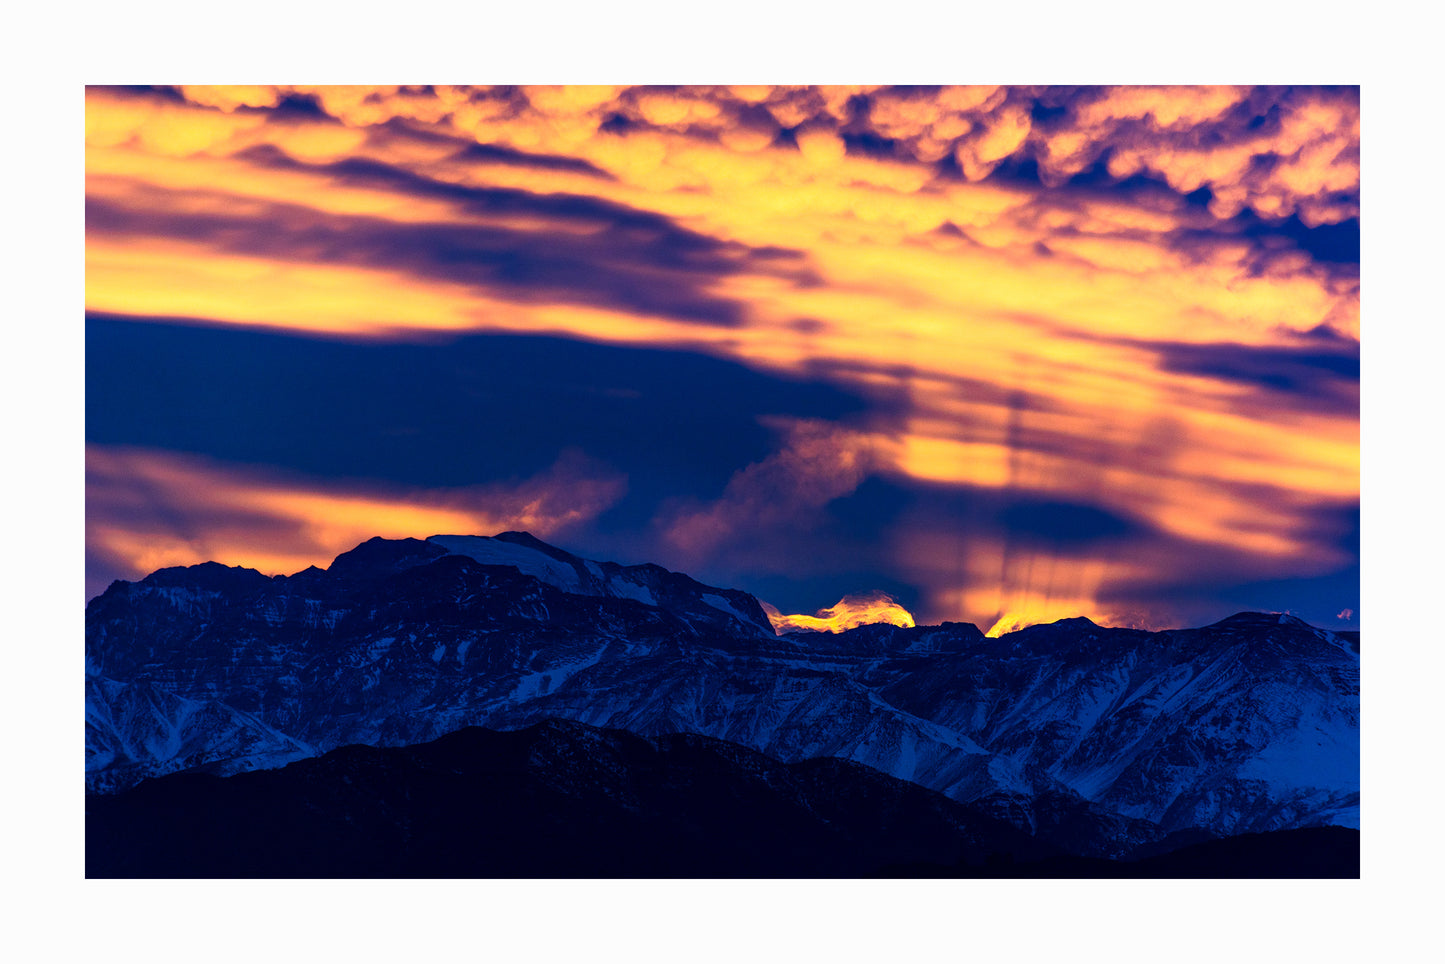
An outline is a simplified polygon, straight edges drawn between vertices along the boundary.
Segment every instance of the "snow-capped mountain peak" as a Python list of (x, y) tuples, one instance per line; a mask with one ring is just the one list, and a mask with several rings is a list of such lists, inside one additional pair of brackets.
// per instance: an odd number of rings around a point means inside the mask
[(630, 599), (671, 611), (685, 619), (699, 617), (710, 623), (720, 623), (730, 631), (750, 635), (775, 636), (772, 625), (756, 599), (745, 592), (702, 585), (684, 575), (650, 564), (627, 566), (584, 559), (550, 545), (525, 532), (504, 532), (494, 537), (459, 535), (434, 535), (425, 540), (448, 553), (465, 556), (483, 564), (508, 566), (565, 592), (581, 595)]

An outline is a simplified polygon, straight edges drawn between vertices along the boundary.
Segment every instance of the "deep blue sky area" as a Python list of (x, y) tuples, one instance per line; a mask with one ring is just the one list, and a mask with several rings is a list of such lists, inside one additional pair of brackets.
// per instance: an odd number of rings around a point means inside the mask
[(556, 338), (491, 335), (462, 336), (421, 344), (327, 340), (253, 330), (215, 328), (99, 316), (87, 319), (86, 433), (89, 443), (151, 447), (309, 473), (324, 478), (367, 478), (423, 487), (465, 486), (538, 473), (569, 447), (629, 472), (629, 503), (619, 507), (623, 524), (637, 525), (648, 510), (669, 495), (715, 498), (734, 471), (769, 454), (771, 439), (759, 416), (838, 419), (862, 411), (862, 401), (828, 385), (768, 377), (735, 364), (685, 352), (615, 347)]

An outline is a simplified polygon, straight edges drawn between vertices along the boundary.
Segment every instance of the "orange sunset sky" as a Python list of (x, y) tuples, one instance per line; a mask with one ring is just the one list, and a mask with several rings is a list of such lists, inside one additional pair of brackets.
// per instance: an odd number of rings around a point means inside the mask
[(115, 580), (210, 559), (282, 574), (321, 564), (367, 538), (524, 530), (587, 557), (653, 563), (756, 594), (788, 625), (823, 624), (861, 606), (878, 618), (970, 621), (994, 631), (1071, 616), (1146, 628), (1205, 623), (1241, 609), (1289, 610), (1328, 628), (1359, 628), (1360, 382), (1360, 91), (1358, 87), (760, 86), (200, 86), (88, 87), (85, 98), (86, 523), (87, 599)]

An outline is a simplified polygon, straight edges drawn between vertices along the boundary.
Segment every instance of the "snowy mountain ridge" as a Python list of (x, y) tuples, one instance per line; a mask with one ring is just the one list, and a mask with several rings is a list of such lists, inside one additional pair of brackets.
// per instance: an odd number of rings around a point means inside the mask
[[(512, 730), (554, 717), (653, 736), (692, 732), (747, 746), (786, 762), (822, 756), (850, 759), (989, 811), (1083, 853), (1114, 854), (1169, 834), (1199, 829), (1216, 835), (1332, 824), (1358, 826), (1358, 655), (1339, 637), (1277, 614), (1241, 614), (1204, 628), (1157, 633), (1104, 628), (1079, 618), (987, 638), (972, 624), (913, 627), (866, 625), (843, 633), (773, 636), (752, 620), (756, 599), (658, 568), (586, 562), (521, 533), (491, 539), (370, 540), (321, 569), (276, 578), (213, 564), (156, 573), (136, 583), (117, 583), (87, 606), (88, 786), (97, 793), (121, 788), (148, 774), (201, 765), (227, 771), (272, 766), (290, 754), (320, 753), (350, 743), (391, 746), (421, 743), (471, 725)], [(156, 694), (125, 704), (124, 692)]]
[[(549, 545), (524, 532), (504, 532), (494, 537), (455, 535), (431, 535), (426, 541), (454, 554), (466, 556), (484, 564), (512, 566), (527, 575), (569, 593), (631, 599), (647, 604), (684, 612), (701, 605), (720, 613), (724, 620), (736, 623), (729, 628), (742, 634), (759, 633), (767, 637), (775, 634), (771, 623), (754, 596), (736, 590), (707, 587), (687, 577), (655, 565), (626, 566), (583, 559)], [(719, 617), (709, 612), (706, 617), (714, 621)]]

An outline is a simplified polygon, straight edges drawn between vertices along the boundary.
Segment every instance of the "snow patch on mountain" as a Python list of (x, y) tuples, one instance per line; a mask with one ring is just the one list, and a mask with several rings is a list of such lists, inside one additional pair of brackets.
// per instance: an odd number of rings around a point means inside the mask
[(629, 598), (651, 606), (658, 606), (659, 602), (653, 591), (647, 586), (624, 579), (613, 579), (606, 583), (607, 594), (617, 598)]
[[(525, 533), (504, 533), (496, 537), (456, 535), (429, 536), (428, 542), (450, 553), (470, 558), (485, 565), (505, 565), (565, 592), (583, 595), (628, 599), (667, 610), (696, 629), (694, 618), (701, 613), (711, 622), (719, 621), (711, 611), (741, 622), (737, 629), (774, 635), (760, 609), (757, 616), (749, 616), (719, 591), (704, 591), (710, 588), (656, 566), (623, 566), (583, 559), (542, 543)], [(664, 593), (664, 584), (668, 581), (690, 585), (691, 589), (679, 592), (676, 585)]]
[(89, 792), (101, 792), (130, 785), (141, 778), (204, 766), (222, 775), (253, 769), (271, 768), (314, 755), (315, 747), (280, 732), (253, 715), (215, 700), (198, 700), (175, 695), (147, 683), (129, 683), (98, 677), (86, 678), (86, 785)]
[(434, 535), (425, 540), (439, 546), (451, 553), (468, 557), (485, 565), (501, 565), (515, 567), (521, 572), (567, 592), (584, 593), (583, 581), (574, 567), (534, 548), (483, 536), (449, 535)]
[(512, 702), (519, 703), (548, 694), (559, 688), (571, 677), (597, 664), (603, 657), (607, 650), (607, 645), (602, 645), (591, 655), (580, 659), (567, 662), (550, 664), (545, 670), (538, 670), (525, 674), (517, 683), (509, 697)]
[(1360, 791), (1360, 773), (1358, 759), (1358, 731), (1332, 721), (1307, 724), (1303, 728), (1285, 733), (1273, 740), (1239, 768), (1238, 774), (1241, 778), (1262, 780), (1277, 788), (1308, 787), (1346, 793)]
[(753, 622), (750, 618), (737, 610), (730, 601), (719, 595), (712, 593), (704, 593), (700, 596), (706, 604), (712, 607), (732, 616), (746, 624)]

